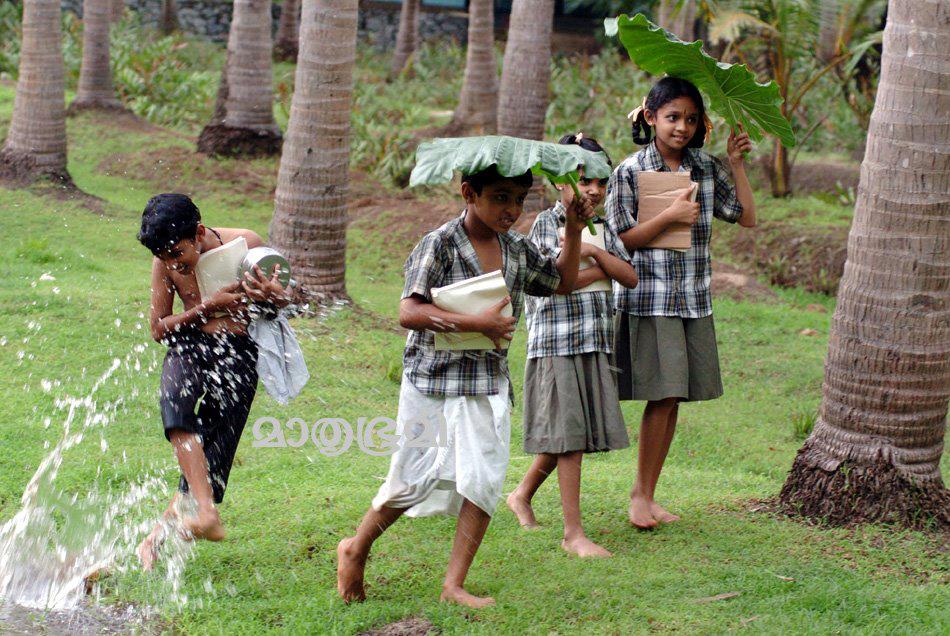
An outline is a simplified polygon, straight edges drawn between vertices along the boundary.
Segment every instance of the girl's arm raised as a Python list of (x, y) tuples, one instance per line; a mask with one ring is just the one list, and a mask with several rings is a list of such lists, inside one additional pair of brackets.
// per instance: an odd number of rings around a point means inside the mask
[(748, 133), (742, 132), (737, 136), (733, 130), (730, 135), (727, 146), (728, 158), (735, 183), (736, 197), (744, 210), (738, 220), (739, 225), (750, 228), (755, 226), (757, 221), (756, 216), (754, 198), (751, 186), (745, 170), (744, 156), (753, 149)]

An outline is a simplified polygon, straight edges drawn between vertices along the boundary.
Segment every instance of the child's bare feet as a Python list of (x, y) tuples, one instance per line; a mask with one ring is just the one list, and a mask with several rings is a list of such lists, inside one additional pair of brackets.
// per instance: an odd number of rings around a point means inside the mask
[(444, 587), (440, 599), (441, 601), (454, 603), (475, 609), (491, 606), (495, 605), (495, 600), (491, 597), (478, 597), (469, 593), (461, 587)]
[(662, 523), (671, 523), (680, 520), (679, 516), (669, 512), (657, 503), (654, 501), (650, 503), (650, 512), (654, 519)]
[(337, 555), (338, 559), (337, 572), (338, 579), (337, 584), (338, 592), (345, 602), (349, 603), (353, 601), (360, 602), (366, 599), (363, 581), (365, 566), (366, 556), (357, 552), (352, 546), (354, 537), (341, 539), (337, 547)]
[(167, 527), (165, 523), (160, 521), (146, 538), (137, 548), (137, 553), (144, 571), (151, 571), (158, 556), (158, 551), (164, 542), (167, 535)]
[(225, 530), (221, 522), (220, 515), (216, 509), (212, 508), (204, 511), (199, 510), (197, 516), (185, 518), (183, 523), (184, 527), (191, 535), (194, 539), (202, 539), (210, 541), (222, 541), (225, 537)]
[(505, 499), (508, 506), (517, 517), (520, 525), (526, 529), (535, 529), (540, 528), (535, 516), (529, 500), (521, 496), (516, 489)]
[(631, 498), (628, 514), (629, 522), (637, 528), (646, 530), (655, 528), (658, 524), (657, 520), (653, 516), (650, 509), (650, 502), (646, 497), (634, 494)]
[(563, 549), (569, 553), (575, 554), (583, 558), (588, 557), (601, 558), (613, 556), (611, 552), (598, 545), (585, 536), (582, 536), (569, 539), (565, 538), (561, 545)]

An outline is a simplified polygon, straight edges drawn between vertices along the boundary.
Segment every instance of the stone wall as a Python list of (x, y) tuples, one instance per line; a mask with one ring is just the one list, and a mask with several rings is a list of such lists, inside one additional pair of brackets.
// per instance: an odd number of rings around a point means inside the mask
[[(177, 0), (179, 22), (184, 31), (211, 39), (217, 42), (227, 42), (233, 3), (229, 0)], [(400, 5), (396, 3), (380, 5), (376, 2), (364, 7), (361, 2), (359, 17), (359, 37), (385, 50), (394, 46), (398, 29)], [(423, 39), (455, 39), (460, 42), (465, 42), (467, 37), (467, 16), (463, 13), (439, 11), (422, 11), (420, 19), (420, 34)], [(161, 0), (125, 0), (127, 7), (139, 14), (146, 25), (157, 25), (161, 8)], [(63, 9), (82, 17), (82, 0), (61, 0)], [(272, 12), (275, 34), (281, 9), (281, 4), (272, 3)]]

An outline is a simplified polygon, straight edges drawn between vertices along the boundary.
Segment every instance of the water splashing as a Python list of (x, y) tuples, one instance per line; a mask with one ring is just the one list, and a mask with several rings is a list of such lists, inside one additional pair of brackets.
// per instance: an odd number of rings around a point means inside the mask
[[(136, 566), (135, 546), (152, 527), (155, 511), (167, 494), (167, 484), (160, 474), (147, 474), (131, 485), (118, 489), (102, 488), (96, 480), (84, 495), (70, 494), (55, 483), (68, 453), (94, 431), (99, 433), (99, 448), (103, 453), (108, 447), (103, 430), (120, 415), (125, 400), (100, 401), (96, 395), (107, 382), (117, 383), (116, 371), (123, 367), (128, 370), (141, 368), (137, 355), (145, 349), (137, 347), (123, 360), (116, 358), (84, 397), (62, 397), (55, 400), (56, 409), (64, 412), (62, 436), (38, 467), (21, 497), (21, 509), (0, 528), (0, 599), (7, 604), (44, 610), (70, 610), (78, 607), (86, 594), (97, 590), (94, 581), (103, 573), (117, 573)], [(166, 598), (183, 605), (187, 600), (180, 592), (182, 573), (193, 552), (193, 545), (172, 532), (164, 550)], [(5, 624), (18, 610), (0, 605), (0, 623)], [(53, 389), (44, 382), (43, 392)]]

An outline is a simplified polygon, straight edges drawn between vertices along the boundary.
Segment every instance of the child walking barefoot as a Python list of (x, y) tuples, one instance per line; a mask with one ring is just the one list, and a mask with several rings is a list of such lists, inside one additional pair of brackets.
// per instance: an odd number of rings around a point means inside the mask
[[(584, 453), (613, 450), (629, 447), (629, 441), (618, 398), (615, 378), (608, 359), (614, 341), (611, 291), (583, 289), (596, 282), (616, 280), (622, 286), (631, 288), (637, 285), (637, 276), (622, 242), (609, 227), (601, 223), (595, 226), (603, 236), (606, 251), (584, 242), (581, 254), (596, 261), (596, 265), (580, 271), (572, 294), (547, 297), (527, 297), (526, 320), (529, 329), (527, 360), (525, 372), (524, 450), (537, 455), (520, 485), (507, 497), (507, 504), (525, 528), (538, 527), (531, 504), (535, 493), (552, 471), (557, 470), (564, 521), (563, 550), (584, 557), (607, 557), (611, 553), (590, 540), (583, 530), (580, 512), (581, 465)], [(555, 206), (539, 214), (528, 237), (545, 253), (557, 254), (559, 250), (558, 230), (564, 226), (564, 211), (573, 198), (573, 190), (561, 186), (561, 200)], [(603, 202), (607, 180), (585, 179), (582, 170), (578, 189), (595, 208)], [(604, 151), (597, 141), (579, 134), (562, 137), (560, 144), (574, 144), (595, 152)]]
[[(179, 525), (188, 538), (222, 541), (226, 533), (216, 506), (223, 501), (231, 467), (257, 389), (257, 346), (248, 334), (246, 305), (249, 300), (266, 301), (283, 308), (291, 298), (278, 282), (276, 272), (271, 279), (259, 278), (229, 285), (205, 300), (201, 299), (195, 269), (202, 254), (240, 237), (252, 248), (264, 245), (260, 237), (251, 230), (238, 228), (212, 228), (202, 224), (198, 207), (185, 195), (168, 193), (152, 197), (143, 213), (138, 240), (153, 253), (150, 320), (152, 338), (169, 346), (163, 365), (159, 403), (166, 438), (172, 444), (182, 472), (178, 490), (160, 520), (136, 551), (145, 570), (152, 569), (160, 547), (172, 525)], [(196, 513), (181, 510), (181, 503), (195, 503)], [(175, 294), (182, 300), (182, 311), (174, 313)], [(185, 494), (194, 501), (182, 501)]]
[[(543, 256), (535, 245), (519, 234), (508, 232), (522, 213), (524, 200), (532, 183), (531, 172), (517, 177), (502, 177), (494, 167), (462, 177), (461, 193), (467, 205), (462, 215), (423, 237), (405, 264), (405, 284), (400, 305), (400, 324), (410, 330), (404, 355), (404, 368), (397, 417), (397, 435), (416, 440), (425, 432), (441, 429), (447, 433), (439, 448), (400, 447), (392, 457), (388, 475), (354, 535), (338, 543), (338, 591), (346, 602), (365, 599), (364, 570), (373, 542), (402, 515), (417, 516), (448, 514), (458, 515), (455, 538), (440, 599), (476, 608), (495, 603), (490, 597), (478, 597), (463, 589), (465, 578), (500, 497), (508, 462), (511, 393), (503, 340), (510, 340), (522, 310), (524, 294), (545, 295), (570, 292), (578, 273), (582, 227), (593, 212), (587, 200), (574, 201), (567, 208), (566, 245), (557, 259)], [(432, 302), (431, 290), (496, 270), (502, 270), (510, 296), (479, 315), (461, 315), (438, 309)], [(436, 351), (433, 332), (480, 332), (496, 343), (496, 350)], [(513, 315), (505, 318), (500, 311), (510, 302)]]
[[(645, 529), (679, 519), (654, 501), (655, 489), (675, 431), (679, 402), (716, 399), (723, 394), (710, 295), (711, 268), (709, 246), (713, 218), (752, 228), (756, 223), (753, 195), (745, 170), (744, 156), (752, 147), (747, 133), (732, 131), (728, 143), (728, 157), (735, 187), (723, 162), (701, 150), (709, 128), (702, 97), (694, 85), (682, 79), (666, 77), (651, 89), (642, 109), (632, 112), (634, 141), (646, 147), (626, 159), (611, 176), (605, 206), (608, 225), (618, 234), (631, 255), (641, 282), (636, 289), (621, 290), (615, 301), (617, 309), (615, 359), (621, 371), (618, 377), (620, 400), (647, 400), (640, 427), (637, 475), (631, 494), (628, 520), (636, 527)], [(697, 189), (696, 202), (690, 202), (688, 192), (680, 196), (670, 207), (650, 220), (638, 223), (637, 173), (641, 171), (689, 171)], [(692, 245), (687, 252), (645, 247), (673, 223), (691, 224)]]

